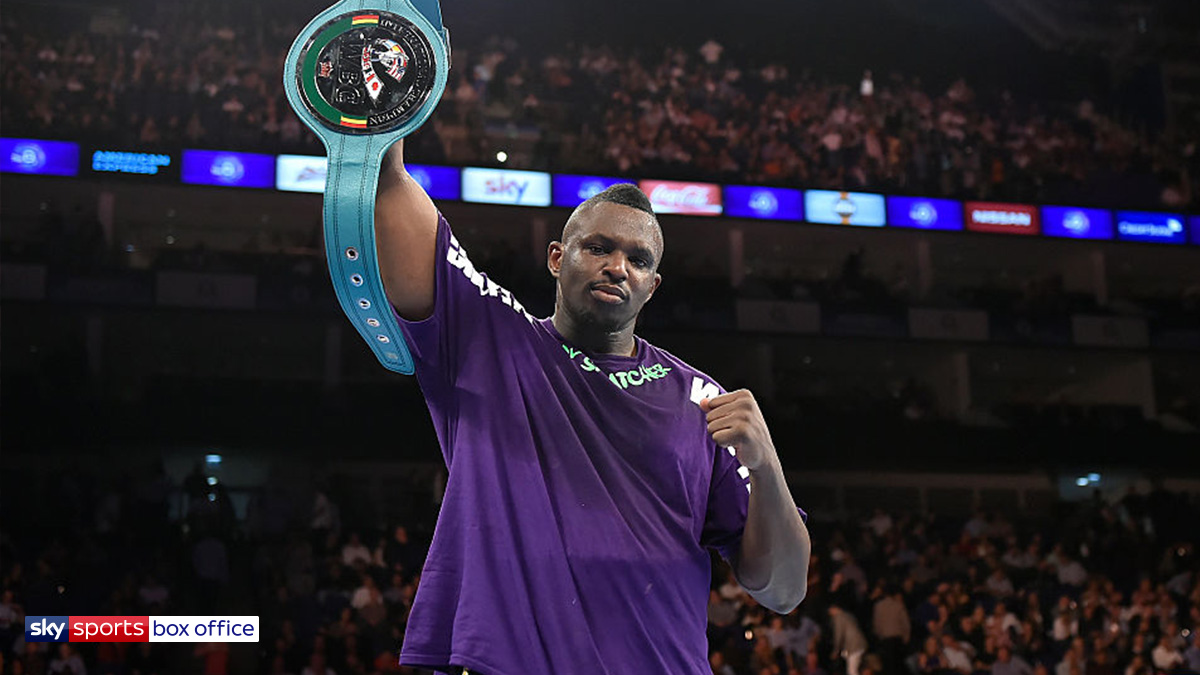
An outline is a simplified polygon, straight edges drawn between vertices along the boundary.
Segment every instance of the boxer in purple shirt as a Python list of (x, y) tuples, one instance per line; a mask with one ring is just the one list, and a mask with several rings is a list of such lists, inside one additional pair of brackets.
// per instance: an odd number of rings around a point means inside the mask
[(404, 639), (400, 663), (442, 671), (504, 675), (707, 675), (706, 610), (710, 580), (709, 548), (728, 559), (739, 581), (761, 604), (777, 612), (788, 613), (805, 597), (810, 543), (803, 516), (790, 496), (766, 423), (750, 391), (724, 392), (710, 377), (634, 334), (636, 317), (662, 281), (657, 270), (664, 248), (661, 231), (646, 196), (629, 184), (608, 189), (577, 208), (548, 252), (548, 269), (557, 282), (555, 314), (537, 320), (506, 289), (477, 269), (426, 193), (404, 170), (401, 143), (395, 144), (382, 171), (376, 209), (377, 247), (382, 278), (410, 348), (450, 477)]

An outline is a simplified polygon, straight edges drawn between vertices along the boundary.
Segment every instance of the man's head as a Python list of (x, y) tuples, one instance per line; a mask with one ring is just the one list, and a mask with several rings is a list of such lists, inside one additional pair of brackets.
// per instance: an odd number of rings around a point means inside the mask
[(548, 250), (548, 268), (557, 281), (556, 311), (565, 311), (577, 325), (604, 332), (617, 332), (633, 324), (641, 309), (662, 282), (657, 270), (663, 251), (663, 235), (648, 199), (635, 185), (619, 184), (593, 196), (576, 208), (565, 224), (560, 241), (552, 242)]

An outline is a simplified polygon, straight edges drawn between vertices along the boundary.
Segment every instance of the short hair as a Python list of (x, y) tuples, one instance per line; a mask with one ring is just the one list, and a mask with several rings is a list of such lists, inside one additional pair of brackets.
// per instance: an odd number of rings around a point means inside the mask
[(631, 183), (618, 183), (590, 197), (580, 205), (580, 209), (589, 208), (600, 202), (614, 203), (634, 208), (656, 217), (650, 200), (641, 189)]
[(664, 244), (660, 225), (650, 200), (643, 191), (633, 184), (627, 183), (618, 183), (592, 196), (576, 207), (564, 225), (561, 237), (562, 241), (566, 242), (573, 232), (577, 216), (600, 203), (613, 203), (636, 209), (649, 215), (654, 224), (657, 236), (658, 253), (661, 257)]

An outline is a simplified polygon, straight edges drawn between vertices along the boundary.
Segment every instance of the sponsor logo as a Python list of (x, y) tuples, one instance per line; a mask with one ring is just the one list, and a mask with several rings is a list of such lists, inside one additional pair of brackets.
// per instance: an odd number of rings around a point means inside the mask
[(576, 196), (581, 203), (605, 190), (606, 186), (603, 182), (596, 180), (586, 180), (581, 182)]
[(1163, 223), (1145, 222), (1131, 222), (1123, 221), (1119, 223), (1119, 231), (1122, 235), (1159, 238), (1172, 238), (1183, 232), (1183, 225), (1180, 220), (1172, 218)]
[(1181, 244), (1186, 243), (1187, 237), (1183, 215), (1166, 213), (1121, 211), (1117, 213), (1117, 234), (1120, 239), (1157, 243), (1168, 243)]
[(882, 227), (886, 221), (886, 210), (884, 196), (876, 194), (843, 191), (809, 190), (805, 192), (805, 217), (807, 221), (815, 223), (878, 227)]
[(769, 218), (775, 215), (779, 209), (779, 202), (775, 195), (769, 190), (755, 190), (751, 195), (748, 205), (755, 213), (764, 218)]
[(1082, 234), (1087, 232), (1090, 228), (1091, 224), (1087, 214), (1079, 210), (1071, 210), (1066, 213), (1063, 218), (1063, 226), (1066, 230), (1076, 234)]
[(850, 197), (848, 193), (843, 192), (838, 200), (834, 203), (833, 210), (841, 219), (842, 224), (850, 224), (850, 220), (857, 211), (857, 207), (854, 202)]
[(509, 198), (518, 204), (531, 183), (527, 180), (518, 180), (509, 178), (505, 176), (499, 176), (485, 181), (485, 193), (490, 196), (495, 196)]
[(64, 616), (27, 616), (25, 620), (25, 642), (63, 642), (68, 640), (67, 628), (69, 624), (70, 617)]
[(722, 206), (719, 186), (711, 184), (697, 183), (685, 183), (669, 181), (642, 181), (641, 188), (648, 196), (656, 212), (697, 215), (719, 215), (722, 211)]
[(245, 177), (246, 170), (244, 165), (238, 157), (231, 155), (223, 155), (215, 158), (210, 165), (210, 175), (216, 182), (233, 184), (238, 182)]
[(18, 143), (14, 147), (10, 155), (10, 160), (13, 165), (21, 171), (36, 172), (44, 167), (47, 161), (46, 155), (42, 148), (38, 145), (33, 143)]
[(475, 168), (470, 167), (463, 170), (462, 179), (462, 197), (465, 201), (485, 203), (506, 204), (529, 206), (550, 206), (550, 174), (540, 172)]
[(171, 166), (171, 155), (133, 152), (103, 151), (95, 151), (92, 158), (92, 170), (99, 172), (108, 172), (153, 175), (158, 174), (161, 168)]
[(986, 210), (977, 210), (972, 213), (973, 222), (980, 224), (1013, 225), (1027, 227), (1032, 224), (1032, 216), (1028, 213), (1006, 211)]
[(936, 224), (938, 219), (938, 214), (936, 208), (930, 203), (926, 201), (917, 201), (911, 207), (909, 211), (909, 217), (917, 224), (924, 227), (930, 227)]
[(967, 229), (980, 232), (988, 232), (1032, 235), (1040, 233), (1040, 223), (1037, 207), (1031, 205), (976, 202), (966, 202)]
[(279, 155), (276, 159), (276, 188), (280, 190), (289, 191), (320, 193), (324, 192), (328, 169), (328, 163), (327, 158), (319, 156), (287, 155)]

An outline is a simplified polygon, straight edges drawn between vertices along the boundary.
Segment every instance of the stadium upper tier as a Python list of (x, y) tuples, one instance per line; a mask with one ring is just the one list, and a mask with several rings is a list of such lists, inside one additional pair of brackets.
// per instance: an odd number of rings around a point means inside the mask
[[(1153, 134), (1140, 125), (1107, 115), (1099, 104), (1064, 94), (1064, 100), (1022, 100), (1005, 81), (980, 90), (961, 79), (946, 87), (933, 87), (920, 77), (870, 71), (849, 79), (814, 65), (803, 69), (710, 42), (631, 52), (614, 46), (570, 47), (551, 53), (518, 47), (512, 40), (457, 44), (451, 83), (432, 121), (410, 141), (413, 154), (431, 163), (698, 180), (842, 190), (876, 191), (974, 200), (1080, 204), (1117, 208), (1184, 210), (1197, 204), (1200, 164), (1193, 130)], [(0, 47), (6, 67), (0, 78), (0, 120), (7, 136), (99, 140), (115, 148), (204, 147), (275, 153), (316, 154), (321, 146), (286, 105), (280, 84), (282, 55), (295, 31), (290, 23), (185, 22), (147, 16), (143, 26), (104, 31), (93, 26), (64, 34), (60, 26), (28, 25), (6, 16)]]

